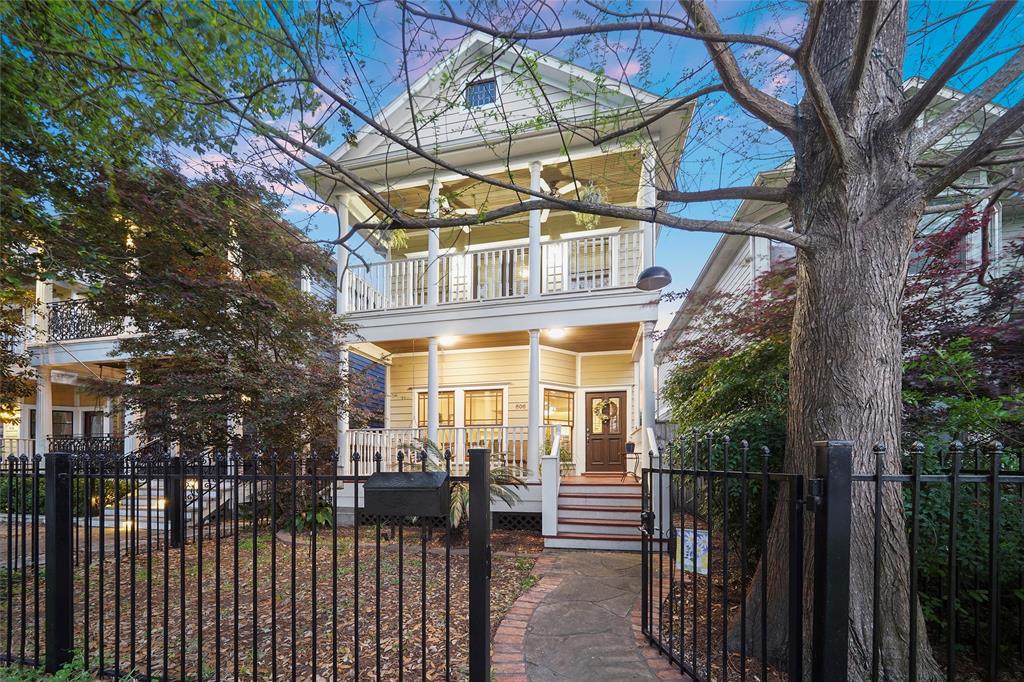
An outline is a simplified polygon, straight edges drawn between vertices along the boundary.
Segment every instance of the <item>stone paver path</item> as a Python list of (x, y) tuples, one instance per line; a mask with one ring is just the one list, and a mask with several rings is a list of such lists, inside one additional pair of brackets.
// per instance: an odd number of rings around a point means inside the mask
[(541, 580), (520, 598), (499, 627), (494, 639), (493, 664), (496, 679), (503, 682), (584, 680), (588, 682), (635, 680), (683, 679), (639, 634), (640, 557), (639, 553), (545, 550), (535, 569)]

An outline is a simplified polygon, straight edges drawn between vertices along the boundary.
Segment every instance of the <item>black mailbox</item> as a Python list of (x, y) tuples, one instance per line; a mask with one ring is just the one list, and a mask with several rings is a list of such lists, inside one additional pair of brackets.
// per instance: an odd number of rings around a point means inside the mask
[(448, 515), (450, 510), (450, 499), (449, 478), (447, 472), (376, 472), (369, 477), (364, 486), (364, 512), (371, 515), (388, 516), (442, 517)]

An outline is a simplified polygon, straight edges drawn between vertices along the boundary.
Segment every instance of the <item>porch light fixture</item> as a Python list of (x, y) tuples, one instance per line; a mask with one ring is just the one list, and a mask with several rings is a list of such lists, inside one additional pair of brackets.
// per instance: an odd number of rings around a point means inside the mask
[(554, 339), (563, 339), (566, 335), (566, 329), (562, 328), (555, 328), (547, 330), (547, 334), (549, 338)]
[(643, 270), (639, 275), (635, 284), (636, 288), (646, 291), (654, 291), (659, 290), (667, 286), (672, 282), (672, 278), (668, 270), (662, 266), (653, 265)]
[(447, 347), (452, 345), (456, 342), (456, 338), (453, 336), (442, 336), (438, 338), (439, 345)]

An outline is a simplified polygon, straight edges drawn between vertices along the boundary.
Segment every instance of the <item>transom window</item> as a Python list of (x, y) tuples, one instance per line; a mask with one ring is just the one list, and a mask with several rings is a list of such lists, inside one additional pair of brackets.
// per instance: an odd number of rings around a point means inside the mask
[(488, 79), (467, 84), (465, 93), (466, 97), (466, 107), (473, 108), (484, 106), (496, 102), (496, 81), (493, 79)]
[[(438, 399), (439, 427), (455, 427), (455, 396), (454, 391), (441, 391), (438, 395)], [(428, 421), (427, 392), (420, 392), (418, 395), (418, 425), (421, 427), (428, 427)]]
[(465, 391), (465, 411), (464, 420), (466, 426), (498, 426), (503, 425), (503, 391), (499, 389), (479, 390)]

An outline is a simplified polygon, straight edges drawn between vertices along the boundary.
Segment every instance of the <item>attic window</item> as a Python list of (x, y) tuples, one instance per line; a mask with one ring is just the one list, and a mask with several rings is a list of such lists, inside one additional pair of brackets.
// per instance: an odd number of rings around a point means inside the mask
[(495, 79), (489, 79), (471, 83), (466, 86), (466, 102), (467, 108), (474, 108), (484, 106), (496, 102), (496, 83)]

